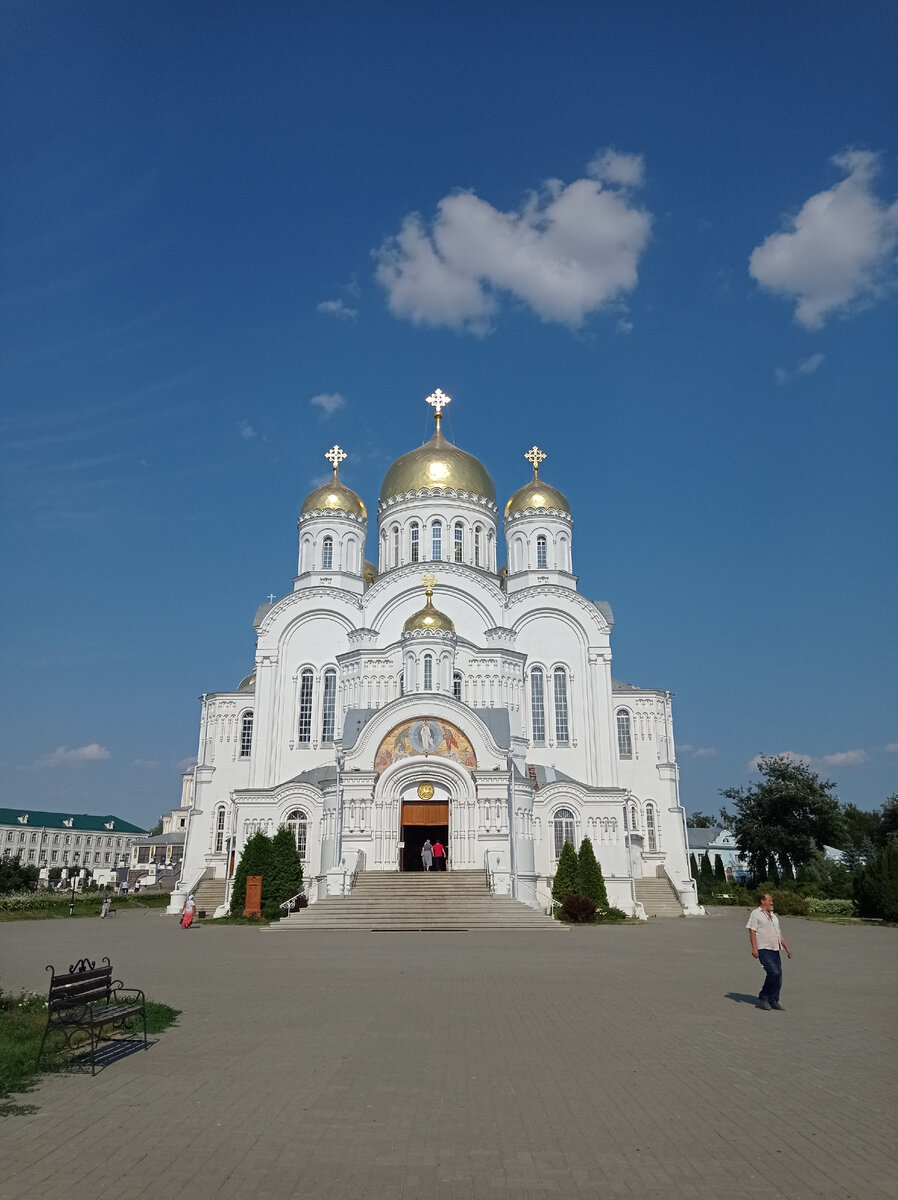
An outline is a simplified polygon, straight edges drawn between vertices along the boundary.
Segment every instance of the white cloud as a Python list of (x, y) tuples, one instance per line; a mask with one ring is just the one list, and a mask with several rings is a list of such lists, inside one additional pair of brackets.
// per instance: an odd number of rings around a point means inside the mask
[(392, 314), (419, 324), (452, 327), (482, 334), (488, 331), (504, 292), (524, 304), (543, 320), (579, 327), (588, 315), (636, 288), (638, 262), (650, 235), (651, 215), (633, 205), (624, 185), (635, 185), (642, 177), (642, 158), (605, 151), (589, 168), (602, 177), (582, 178), (568, 185), (549, 179), (539, 193), (531, 193), (516, 211), (504, 213), (469, 191), (442, 198), (429, 230), (418, 213), (406, 216), (397, 235), (385, 241), (376, 252), (378, 281), (384, 287)]
[(885, 750), (888, 753), (894, 754), (898, 754), (898, 742), (890, 743), (891, 744), (886, 745)]
[(247, 420), (241, 420), (238, 424), (239, 433), (241, 438), (245, 441), (254, 440), (257, 436), (256, 430)]
[(821, 761), (829, 766), (836, 767), (850, 767), (862, 765), (869, 761), (869, 755), (865, 750), (861, 749), (852, 750), (823, 756)]
[(140, 769), (154, 769), (160, 766), (159, 760), (148, 760), (139, 758), (134, 760), (134, 766)]
[(894, 282), (895, 270), (894, 252), (898, 241), (898, 201), (887, 207), (871, 190), (878, 167), (878, 155), (868, 151), (848, 150), (834, 157), (832, 161), (846, 173), (846, 178), (828, 190), (809, 197), (796, 216), (788, 218), (786, 230), (772, 234), (749, 256), (749, 275), (770, 290), (796, 298), (795, 320), (809, 329), (820, 329), (830, 314), (879, 299)]
[(797, 365), (793, 370), (782, 367), (775, 368), (774, 373), (775, 379), (778, 384), (783, 385), (790, 381), (795, 375), (810, 375), (816, 372), (825, 360), (825, 355), (819, 352), (810, 356)]
[(703, 747), (695, 749), (694, 758), (708, 758), (715, 757), (717, 753), (716, 749), (709, 747)]
[(622, 154), (609, 147), (598, 154), (587, 166), (587, 174), (592, 178), (614, 185), (625, 187), (640, 187), (644, 179), (644, 160), (642, 155)]
[(345, 320), (352, 321), (357, 319), (358, 315), (358, 309), (349, 308), (340, 298), (334, 300), (328, 300), (318, 303), (316, 307), (318, 312), (335, 318), (339, 320)]
[(177, 771), (182, 774), (192, 769), (197, 764), (198, 760), (196, 756), (192, 756), (181, 760), (176, 764)]
[(110, 759), (111, 755), (110, 751), (96, 743), (75, 748), (63, 746), (39, 758), (34, 765), (37, 769), (52, 769), (83, 766), (88, 763)]
[(631, 333), (634, 327), (632, 322), (625, 318), (619, 318), (615, 325), (616, 332), (625, 335)]
[(344, 397), (339, 393), (322, 393), (312, 397), (309, 403), (314, 406), (319, 407), (325, 417), (329, 417), (344, 406), (346, 402)]

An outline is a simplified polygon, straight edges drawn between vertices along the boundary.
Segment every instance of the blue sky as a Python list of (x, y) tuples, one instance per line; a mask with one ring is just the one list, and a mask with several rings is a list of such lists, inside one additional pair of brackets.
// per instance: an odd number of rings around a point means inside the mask
[(898, 789), (895, 608), (896, 252), (898, 245), (898, 11), (892, 3), (517, 3), (61, 3), (11, 0), (0, 15), (3, 122), (2, 257), (3, 726), (0, 803), (116, 814), (146, 824), (179, 800), (179, 766), (196, 752), (199, 693), (231, 688), (253, 667), (255, 606), (292, 588), (299, 504), (328, 470), (322, 453), (337, 440), (350, 455), (340, 474), (373, 508), (389, 462), (430, 435), (424, 396), (439, 386), (455, 397), (444, 426), (453, 441), (485, 460), (504, 498), (529, 478), (522, 453), (536, 441), (549, 455), (541, 474), (570, 498), (580, 590), (613, 604), (616, 677), (673, 691), (685, 808), (716, 810), (720, 788), (748, 783), (757, 753), (806, 755), (844, 799), (871, 808)]

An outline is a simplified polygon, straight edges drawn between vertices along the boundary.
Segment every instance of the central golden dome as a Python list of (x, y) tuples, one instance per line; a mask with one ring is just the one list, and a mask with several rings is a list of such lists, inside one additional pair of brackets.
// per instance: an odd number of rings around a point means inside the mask
[(399, 495), (424, 489), (448, 489), (466, 492), (486, 498), (495, 503), (496, 495), (493, 480), (483, 464), (473, 456), (455, 446), (442, 436), (439, 425), (429, 442), (397, 459), (388, 470), (381, 488), (381, 499), (385, 500)]

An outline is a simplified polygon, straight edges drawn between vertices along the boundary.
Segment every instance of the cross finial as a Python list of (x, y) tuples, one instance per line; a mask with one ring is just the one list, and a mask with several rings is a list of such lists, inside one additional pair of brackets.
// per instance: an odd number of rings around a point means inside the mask
[(268, 601), (269, 603), (273, 603), (276, 598), (274, 594), (270, 593), (268, 597)]
[(440, 429), (442, 409), (451, 401), (451, 397), (438, 388), (431, 395), (426, 398), (426, 402), (434, 408), (437, 431), (441, 430)]
[(534, 445), (529, 451), (524, 454), (525, 459), (530, 462), (533, 467), (534, 473), (534, 478), (538, 478), (538, 472), (540, 464), (548, 457), (538, 446)]
[(339, 466), (348, 456), (336, 443), (330, 450), (325, 453), (324, 457), (329, 460), (333, 467), (334, 475), (336, 477)]
[(434, 587), (437, 581), (435, 576), (431, 573), (427, 573), (422, 578), (422, 583), (424, 583), (426, 590), (426, 595), (428, 598), (432, 597)]

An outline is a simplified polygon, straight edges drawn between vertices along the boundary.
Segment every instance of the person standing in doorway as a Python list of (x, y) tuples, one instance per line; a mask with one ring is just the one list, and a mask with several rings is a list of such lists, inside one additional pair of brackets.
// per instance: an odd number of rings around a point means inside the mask
[(421, 855), (423, 867), (428, 873), (431, 869), (433, 861), (433, 847), (430, 839), (427, 839), (422, 848)]
[(438, 871), (445, 871), (445, 848), (439, 839), (433, 845), (434, 868)]
[(764, 1010), (784, 1010), (779, 1002), (782, 979), (782, 968), (780, 950), (784, 950), (790, 960), (792, 953), (780, 929), (779, 921), (773, 910), (773, 902), (770, 893), (758, 896), (759, 905), (751, 913), (746, 927), (749, 931), (752, 956), (759, 960), (765, 971), (766, 979), (759, 995), (759, 1007)]

